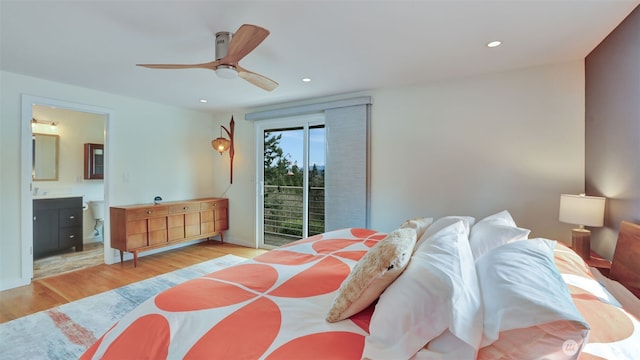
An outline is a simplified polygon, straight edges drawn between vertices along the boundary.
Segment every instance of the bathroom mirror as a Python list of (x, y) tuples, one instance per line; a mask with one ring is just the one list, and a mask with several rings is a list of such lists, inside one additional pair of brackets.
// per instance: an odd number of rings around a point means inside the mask
[(32, 180), (37, 181), (58, 181), (59, 135), (41, 134), (32, 134), (32, 151), (33, 155), (32, 160)]

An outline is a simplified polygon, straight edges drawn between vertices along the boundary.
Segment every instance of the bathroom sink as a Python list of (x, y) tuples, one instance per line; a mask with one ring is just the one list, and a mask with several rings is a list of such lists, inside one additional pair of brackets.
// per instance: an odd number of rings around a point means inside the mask
[(36, 200), (43, 199), (48, 199), (65, 198), (82, 197), (82, 195), (61, 194), (54, 194), (50, 195), (46, 194), (44, 195), (38, 195), (32, 196), (32, 199)]

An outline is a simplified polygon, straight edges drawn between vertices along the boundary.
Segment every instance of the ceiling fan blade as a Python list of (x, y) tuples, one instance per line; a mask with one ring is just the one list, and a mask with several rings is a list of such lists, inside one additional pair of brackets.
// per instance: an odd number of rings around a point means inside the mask
[(238, 76), (243, 79), (254, 85), (263, 89), (267, 91), (272, 91), (280, 85), (278, 83), (264, 76), (247, 70), (239, 66), (235, 66), (238, 71)]
[(267, 29), (254, 25), (244, 24), (233, 34), (227, 50), (227, 55), (220, 61), (224, 64), (235, 64), (259, 45), (270, 33)]
[(217, 60), (215, 61), (198, 64), (136, 64), (136, 66), (139, 66), (154, 69), (181, 69), (198, 68), (202, 68), (206, 69), (215, 70), (221, 61)]

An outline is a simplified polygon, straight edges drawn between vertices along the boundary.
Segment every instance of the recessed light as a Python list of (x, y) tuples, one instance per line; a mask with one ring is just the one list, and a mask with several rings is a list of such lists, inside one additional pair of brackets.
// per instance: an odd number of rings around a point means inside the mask
[(501, 45), (501, 41), (492, 41), (487, 44), (487, 46), (491, 48), (496, 47)]
[(305, 83), (311, 82), (311, 78), (306, 77), (301, 79), (302, 81), (303, 82), (307, 82)]
[(203, 103), (207, 103), (208, 101), (205, 99), (200, 99), (199, 102)]

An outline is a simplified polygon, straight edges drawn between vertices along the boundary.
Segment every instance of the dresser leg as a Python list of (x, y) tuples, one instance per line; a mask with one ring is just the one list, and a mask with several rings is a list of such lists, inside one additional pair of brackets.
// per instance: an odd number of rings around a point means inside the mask
[(120, 252), (120, 256), (121, 264), (123, 263), (123, 252), (122, 250), (118, 251)]
[(138, 252), (136, 251), (133, 252), (134, 258), (134, 267), (137, 267), (137, 262)]

